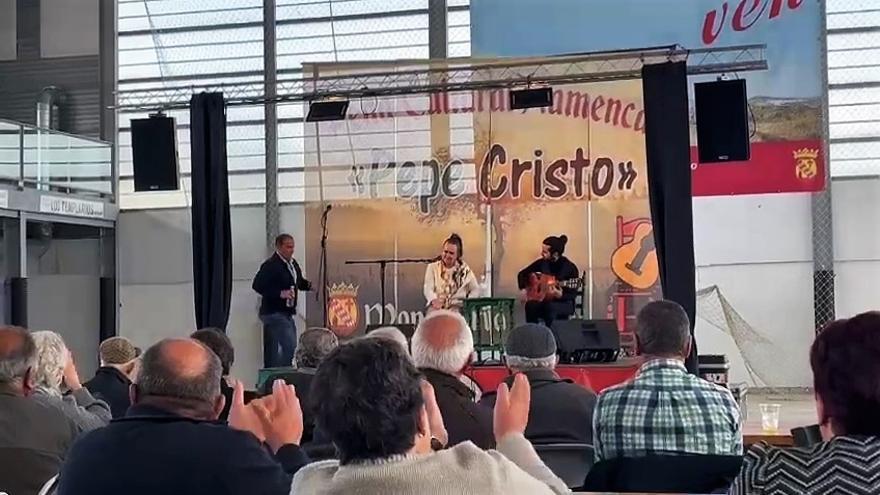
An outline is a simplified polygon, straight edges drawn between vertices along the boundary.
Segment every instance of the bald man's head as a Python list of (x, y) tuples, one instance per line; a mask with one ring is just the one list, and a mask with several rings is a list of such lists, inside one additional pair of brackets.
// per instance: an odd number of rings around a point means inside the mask
[(431, 313), (421, 321), (412, 339), (412, 354), (413, 360), (417, 367), (431, 369), (450, 374), (458, 374), (469, 363), (473, 350), (473, 339), (470, 328), (466, 321), (459, 313), (445, 310), (439, 310)]
[(28, 387), (27, 377), (36, 360), (36, 347), (33, 339), (27, 330), (23, 328), (3, 325), (0, 329), (0, 388), (13, 389), (18, 392), (28, 392), (23, 389)]
[(139, 373), (136, 381), (138, 398), (157, 397), (169, 399), (180, 399), (213, 403), (220, 394), (220, 385), (222, 369), (219, 359), (212, 351), (198, 341), (191, 339), (165, 339), (152, 346), (144, 353)]

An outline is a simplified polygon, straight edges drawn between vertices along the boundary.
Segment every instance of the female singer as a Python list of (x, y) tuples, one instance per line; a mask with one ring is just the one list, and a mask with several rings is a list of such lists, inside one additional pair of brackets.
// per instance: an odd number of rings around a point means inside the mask
[(424, 294), (429, 311), (435, 309), (458, 309), (462, 304), (462, 300), (479, 293), (479, 285), (475, 275), (468, 265), (462, 260), (463, 248), (462, 241), (459, 235), (453, 233), (449, 238), (444, 241), (442, 253), (437, 260), (427, 266), (424, 284)]

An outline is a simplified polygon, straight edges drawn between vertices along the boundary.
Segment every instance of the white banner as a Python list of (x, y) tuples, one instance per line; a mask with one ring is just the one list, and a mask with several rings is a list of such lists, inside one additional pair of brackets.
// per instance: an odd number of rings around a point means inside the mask
[(104, 204), (100, 202), (55, 196), (43, 195), (40, 199), (40, 212), (54, 214), (91, 218), (104, 218)]

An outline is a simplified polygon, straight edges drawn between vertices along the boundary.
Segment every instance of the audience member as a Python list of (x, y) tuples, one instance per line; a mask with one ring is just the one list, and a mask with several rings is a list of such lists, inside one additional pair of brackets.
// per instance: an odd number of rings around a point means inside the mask
[(410, 357), (410, 346), (407, 338), (401, 330), (396, 327), (390, 326), (376, 328), (364, 336), (370, 338), (383, 338), (395, 342), (401, 346), (407, 356)]
[(193, 332), (190, 337), (200, 342), (210, 349), (219, 359), (221, 364), (222, 374), (220, 381), (220, 390), (225, 400), (225, 404), (223, 409), (218, 417), (219, 421), (227, 421), (232, 403), (233, 387), (231, 383), (230, 372), (235, 359), (234, 348), (227, 334), (218, 328), (209, 327)]
[(459, 313), (446, 310), (435, 310), (422, 320), (415, 331), (412, 341), (412, 357), (415, 364), (435, 390), (438, 404), (448, 430), (450, 446), (466, 441), (471, 441), (481, 448), (485, 449), (494, 448), (495, 442), (492, 433), (492, 410), (474, 402), (474, 393), (460, 379), (464, 369), (470, 364), (473, 352), (473, 338), (467, 322)]
[(294, 357), (294, 370), (273, 374), (263, 385), (262, 393), (268, 393), (274, 380), (281, 379), (295, 387), (302, 406), (304, 430), (302, 444), (313, 442), (314, 420), (313, 408), (310, 402), (309, 395), (313, 378), (319, 365), (330, 352), (338, 346), (338, 338), (331, 330), (324, 328), (310, 328), (300, 336)]
[(644, 362), (631, 382), (609, 388), (600, 393), (594, 414), (594, 444), (597, 460), (619, 457), (637, 457), (652, 454), (676, 453), (730, 455), (742, 455), (742, 441), (740, 411), (729, 390), (701, 379), (687, 372), (683, 362), (690, 353), (691, 341), (689, 320), (683, 308), (672, 301), (654, 301), (646, 305), (637, 316), (636, 339)]
[(129, 390), (137, 365), (138, 350), (126, 337), (112, 337), (103, 341), (99, 347), (100, 366), (94, 377), (82, 385), (87, 389), (97, 398), (106, 401), (110, 408), (113, 418), (123, 417), (130, 404)]
[(291, 494), (310, 495), (319, 493), (324, 495), (447, 494), (515, 495), (519, 494), (568, 493), (567, 488), (543, 463), (523, 435), (529, 415), (529, 384), (525, 376), (519, 376), (510, 392), (505, 384), (500, 385), (495, 413), (494, 432), (499, 451), (484, 451), (467, 441), (447, 450), (431, 453), (447, 437), (433, 388), (421, 379), (418, 372), (398, 346), (381, 339), (357, 339), (336, 349), (320, 367), (315, 377), (313, 390), (318, 427), (327, 432), (338, 449), (340, 459), (317, 462), (304, 467), (294, 478)]
[[(75, 423), (79, 431), (89, 431), (106, 425), (112, 417), (109, 405), (105, 402), (92, 396), (88, 389), (82, 386), (72, 355), (59, 334), (48, 331), (37, 331), (32, 334), (37, 348), (37, 358), (33, 376), (35, 386), (33, 395), (34, 399), (46, 405), (57, 408)], [(63, 394), (62, 385), (67, 389)]]
[[(86, 434), (71, 449), (60, 476), (59, 495), (94, 495), (184, 493), (189, 495), (229, 493), (281, 494), (289, 492), (292, 474), (307, 462), (298, 445), (302, 431), (301, 415), (298, 400), (292, 388), (278, 381), (271, 396), (244, 405), (242, 384), (236, 384), (228, 425), (216, 421), (226, 402), (219, 389), (222, 370), (219, 358), (204, 345), (192, 339), (165, 339), (145, 351), (132, 394), (132, 404), (127, 415), (106, 427)], [(260, 443), (264, 439), (275, 456)]]
[[(592, 444), (592, 417), (597, 398), (595, 393), (567, 379), (560, 378), (554, 371), (557, 361), (555, 337), (550, 329), (540, 324), (526, 324), (514, 328), (507, 337), (505, 348), (505, 363), (512, 373), (521, 373), (526, 375), (531, 386), (531, 406), (525, 436), (534, 444), (563, 443), (577, 443)], [(493, 408), (496, 398), (494, 391), (484, 394), (481, 403)], [(513, 374), (504, 380), (508, 385), (512, 385), (514, 378)]]
[(76, 425), (59, 409), (47, 406), (29, 397), (33, 390), (33, 371), (36, 361), (36, 345), (31, 335), (24, 328), (10, 327), (0, 327), (0, 491), (17, 495), (36, 495), (45, 482), (56, 475), (67, 451), (77, 434)]
[(829, 493), (844, 493), (852, 495), (880, 494), (880, 423), (880, 312), (869, 312), (828, 324), (818, 335), (811, 348), (810, 357), (818, 416), (823, 442), (808, 448), (779, 448), (760, 443), (752, 447), (746, 455), (742, 471), (731, 490), (735, 494), (823, 495)]

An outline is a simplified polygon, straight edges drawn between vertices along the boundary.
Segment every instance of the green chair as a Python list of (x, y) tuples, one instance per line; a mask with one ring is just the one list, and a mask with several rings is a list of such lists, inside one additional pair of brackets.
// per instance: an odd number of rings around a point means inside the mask
[(515, 298), (472, 298), (463, 300), (461, 312), (470, 325), (474, 339), (474, 345), (477, 356), (477, 362), (484, 365), (489, 361), (500, 362), (507, 333), (514, 325), (514, 310)]

